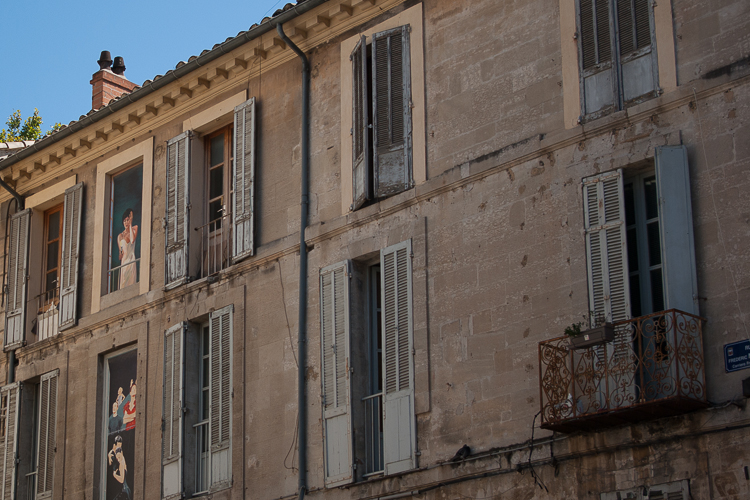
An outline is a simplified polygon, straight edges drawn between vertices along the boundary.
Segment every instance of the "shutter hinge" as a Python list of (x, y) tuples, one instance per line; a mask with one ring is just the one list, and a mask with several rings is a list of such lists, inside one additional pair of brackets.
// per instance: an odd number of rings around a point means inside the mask
[(575, 33), (574, 31), (573, 38), (575, 40), (577, 40), (579, 36), (578, 31), (576, 31)]
[(357, 469), (357, 463), (355, 462), (353, 463), (352, 464), (352, 469), (356, 471)]
[(354, 368), (352, 367), (350, 367), (350, 373), (354, 373)]
[(189, 409), (185, 406), (181, 408), (181, 410), (183, 414), (187, 414), (189, 411)]
[(353, 128), (350, 128), (350, 136), (353, 136)]
[(416, 355), (416, 351), (415, 348), (412, 348), (412, 356), (415, 356)]

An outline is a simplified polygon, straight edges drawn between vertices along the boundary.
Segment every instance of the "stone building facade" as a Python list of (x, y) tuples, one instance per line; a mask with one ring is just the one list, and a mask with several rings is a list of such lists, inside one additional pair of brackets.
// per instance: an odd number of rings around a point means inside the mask
[[(742, 1), (490, 0), (304, 0), (185, 62), (1, 162), (5, 355), (0, 361), (0, 498), (295, 498), (302, 487), (311, 498), (536, 498), (741, 499), (750, 494), (750, 423), (743, 394), (743, 359), (750, 306), (750, 124), (750, 4)], [(301, 126), (306, 97), (296, 45), (310, 58), (309, 143)], [(581, 330), (589, 346), (574, 347), (565, 327)], [(309, 171), (309, 195), (300, 188)]]

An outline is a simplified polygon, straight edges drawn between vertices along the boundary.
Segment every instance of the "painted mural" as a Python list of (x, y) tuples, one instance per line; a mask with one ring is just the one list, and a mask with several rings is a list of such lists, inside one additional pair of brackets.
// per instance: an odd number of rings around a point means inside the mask
[(134, 467), (137, 391), (136, 375), (137, 367), (137, 351), (133, 349), (122, 354), (107, 358), (108, 383), (105, 403), (109, 412), (104, 425), (107, 446), (105, 460), (106, 477), (105, 486), (105, 500), (133, 500), (133, 471)]
[(139, 282), (139, 274), (141, 250), (141, 237), (139, 229), (141, 224), (142, 204), (143, 166), (138, 165), (112, 177), (110, 208), (110, 263), (109, 290), (113, 291), (121, 289)]

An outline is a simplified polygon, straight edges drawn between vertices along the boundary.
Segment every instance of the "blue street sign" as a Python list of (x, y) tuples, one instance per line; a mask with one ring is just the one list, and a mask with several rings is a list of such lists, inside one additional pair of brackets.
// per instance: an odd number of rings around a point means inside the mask
[(750, 339), (724, 345), (725, 367), (726, 372), (733, 372), (743, 369), (750, 368)]

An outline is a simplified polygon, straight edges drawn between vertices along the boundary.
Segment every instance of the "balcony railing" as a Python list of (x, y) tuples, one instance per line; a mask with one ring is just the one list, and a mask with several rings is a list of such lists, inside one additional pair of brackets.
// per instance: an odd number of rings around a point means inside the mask
[(58, 334), (58, 315), (59, 289), (56, 287), (53, 289), (41, 294), (36, 297), (37, 303), (37, 332), (39, 342)]
[(384, 471), (383, 448), (382, 415), (382, 393), (378, 393), (362, 398), (365, 411), (365, 426), (364, 430), (365, 436), (365, 471), (364, 478), (373, 475), (380, 474)]
[(197, 233), (201, 243), (201, 254), (200, 278), (210, 276), (218, 273), (230, 265), (231, 250), (231, 214), (227, 213), (221, 217), (212, 221), (205, 225), (194, 228)]
[(574, 348), (567, 336), (539, 343), (540, 395), (543, 428), (564, 432), (599, 428), (678, 414), (707, 406), (702, 338), (702, 318), (674, 309), (615, 323), (614, 341), (581, 349)]

